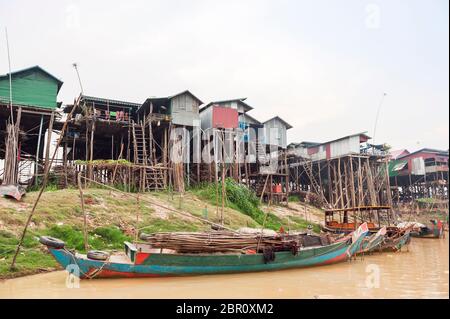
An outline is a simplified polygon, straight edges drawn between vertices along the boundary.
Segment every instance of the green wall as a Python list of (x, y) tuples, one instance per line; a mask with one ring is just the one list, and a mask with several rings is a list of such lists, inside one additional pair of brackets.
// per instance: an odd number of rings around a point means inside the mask
[[(57, 103), (58, 84), (55, 80), (41, 72), (34, 70), (29, 72), (13, 75), (12, 80), (13, 104), (17, 104), (33, 106), (52, 109), (56, 109)], [(9, 77), (2, 77), (0, 80), (0, 99), (4, 102), (9, 102)]]

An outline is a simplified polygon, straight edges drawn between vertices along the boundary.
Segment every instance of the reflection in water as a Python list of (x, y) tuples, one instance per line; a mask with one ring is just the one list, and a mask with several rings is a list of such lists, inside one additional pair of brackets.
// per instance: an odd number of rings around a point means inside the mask
[(370, 256), (360, 257), (350, 262), (327, 266), (304, 269), (242, 274), (162, 278), (81, 280), (79, 288), (66, 288), (66, 272), (62, 271), (8, 280), (0, 282), (0, 298), (449, 298), (449, 243), (448, 238), (444, 240), (424, 239), (413, 239), (408, 251), (397, 253), (376, 253)]

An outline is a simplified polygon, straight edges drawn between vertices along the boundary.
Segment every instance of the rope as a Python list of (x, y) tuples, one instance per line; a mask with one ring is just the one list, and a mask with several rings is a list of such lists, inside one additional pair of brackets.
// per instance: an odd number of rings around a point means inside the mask
[(71, 260), (73, 260), (73, 262), (78, 268), (82, 274), (84, 276), (88, 279), (93, 279), (99, 275), (105, 266), (110, 264), (110, 259), (111, 255), (109, 255), (107, 259), (106, 259), (101, 267), (95, 270), (93, 274), (85, 273), (81, 268), (77, 261), (77, 259), (73, 253), (65, 248), (64, 247), (64, 251), (66, 251), (71, 256)]

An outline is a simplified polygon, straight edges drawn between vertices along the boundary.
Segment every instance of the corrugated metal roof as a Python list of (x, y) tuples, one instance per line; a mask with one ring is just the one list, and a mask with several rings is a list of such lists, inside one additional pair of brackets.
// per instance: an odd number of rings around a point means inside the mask
[(321, 145), (321, 143), (314, 142), (310, 142), (304, 141), (303, 142), (297, 143), (293, 142), (288, 145), (289, 148), (294, 148), (301, 147), (306, 148), (313, 147)]
[(164, 97), (153, 97), (147, 98), (144, 102), (138, 109), (138, 114), (142, 108), (143, 109), (149, 105), (151, 103), (149, 102), (154, 102), (158, 101), (162, 103), (163, 102), (166, 100), (170, 100), (178, 96), (186, 93), (190, 95), (201, 104), (203, 104), (203, 102), (188, 90), (186, 90), (184, 91), (170, 96)]
[(402, 153), (407, 152), (408, 155), (409, 153), (410, 152), (406, 149), (402, 149), (398, 150), (395, 150), (390, 152), (390, 155), (392, 159), (397, 159)]
[(366, 134), (367, 132), (368, 131), (364, 132), (349, 135), (339, 138), (325, 142), (319, 143), (321, 142), (310, 142), (304, 141), (300, 143), (290, 143), (291, 147), (303, 147), (308, 148), (315, 147), (328, 144), (334, 142), (342, 140), (348, 138), (356, 136), (361, 136), (361, 135), (368, 139), (372, 139)]
[(448, 149), (447, 151), (435, 149), (427, 148), (423, 148), (419, 150), (413, 152), (399, 157), (399, 159), (411, 156), (412, 155), (423, 152), (426, 153), (430, 153), (442, 156), (448, 156), (449, 154)]
[(244, 109), (245, 112), (247, 112), (255, 108), (253, 108), (253, 107), (244, 102), (247, 98), (236, 98), (238, 99), (233, 99), (217, 101), (207, 103), (207, 104), (200, 108), (200, 112), (206, 109), (212, 105), (217, 104), (221, 104), (233, 102), (236, 102), (242, 105)]
[(286, 127), (286, 129), (289, 129), (294, 127), (292, 126), (288, 123), (278, 116), (274, 116), (276, 117), (271, 118), (268, 120), (262, 123), (264, 124), (273, 120), (278, 120), (283, 123)]
[(405, 167), (408, 163), (408, 161), (392, 160), (394, 161), (390, 161), (389, 164), (388, 170), (389, 172), (389, 176), (394, 177), (394, 176), (398, 176), (400, 171), (405, 168)]
[[(37, 66), (34, 66), (19, 70), (12, 72), (11, 73), (11, 77), (13, 77), (22, 73), (25, 73), (33, 71), (37, 71), (43, 73), (56, 81), (58, 85), (58, 93), (63, 83), (63, 81), (62, 81), (53, 75), (42, 68), (40, 66), (36, 65)], [(9, 78), (9, 73), (8, 73), (4, 75), (0, 75), (0, 79), (7, 78)]]
[(251, 116), (247, 113), (243, 114), (243, 116), (245, 116), (256, 122), (258, 124), (262, 124), (260, 121)]
[(117, 100), (104, 98), (82, 95), (81, 97), (81, 101), (94, 102), (92, 103), (116, 105), (124, 106), (130, 108), (135, 108), (135, 109), (141, 106), (141, 104), (139, 103), (130, 102)]
[(200, 105), (204, 103), (203, 102), (188, 90), (186, 90), (184, 91), (167, 97), (167, 99), (171, 99), (180, 95), (185, 94), (186, 94), (186, 93), (190, 95), (200, 103)]
[[(139, 103), (130, 102), (111, 99), (96, 97), (84, 95), (80, 95), (80, 101), (85, 101), (90, 103), (94, 103), (98, 105), (102, 105), (106, 106), (109, 104), (110, 107), (125, 107), (136, 110), (142, 105)], [(73, 107), (73, 104), (66, 104), (63, 109), (64, 114), (65, 113), (70, 113)]]

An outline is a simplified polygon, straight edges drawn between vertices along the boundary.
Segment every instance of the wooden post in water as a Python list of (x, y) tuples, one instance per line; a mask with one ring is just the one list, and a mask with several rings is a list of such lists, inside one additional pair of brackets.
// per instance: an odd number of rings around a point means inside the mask
[(135, 242), (139, 241), (138, 240), (139, 224), (139, 220), (140, 202), (140, 193), (138, 193), (136, 198), (137, 202), (136, 217), (135, 235)]

